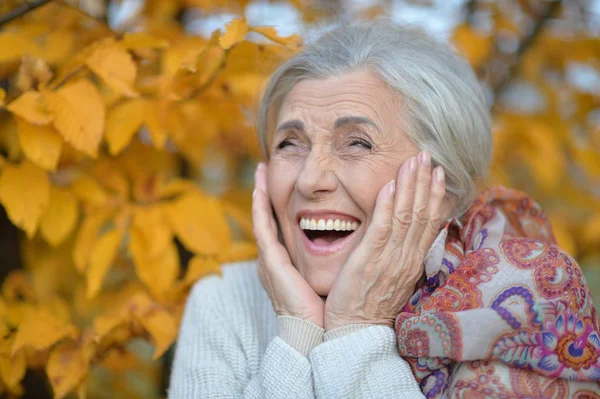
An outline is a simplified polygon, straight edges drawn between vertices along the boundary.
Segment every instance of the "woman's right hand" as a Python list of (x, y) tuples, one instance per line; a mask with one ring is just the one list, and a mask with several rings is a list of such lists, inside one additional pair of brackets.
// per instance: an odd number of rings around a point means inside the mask
[(267, 166), (263, 163), (259, 163), (255, 175), (255, 186), (252, 205), (253, 230), (259, 250), (258, 265), (258, 272), (261, 283), (268, 294), (277, 315), (289, 315), (310, 321), (323, 328), (324, 322), (323, 318), (324, 302), (293, 265), (286, 249), (278, 239), (278, 228), (272, 213), (272, 209), (267, 189)]

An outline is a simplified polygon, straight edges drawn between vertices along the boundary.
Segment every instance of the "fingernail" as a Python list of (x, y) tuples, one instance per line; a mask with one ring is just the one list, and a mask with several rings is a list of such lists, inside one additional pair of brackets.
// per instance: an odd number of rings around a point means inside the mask
[(411, 172), (414, 172), (416, 168), (416, 161), (415, 157), (412, 157), (409, 162), (409, 168)]
[(389, 187), (388, 190), (390, 195), (393, 195), (395, 191), (395, 179), (393, 179), (388, 183)]
[(426, 165), (429, 160), (429, 153), (426, 151), (422, 151), (419, 155), (419, 160), (421, 164), (422, 165)]
[(439, 184), (440, 183), (444, 181), (444, 171), (442, 167), (440, 166), (438, 166), (436, 172), (436, 178)]
[(252, 194), (252, 198), (254, 198), (256, 194), (257, 190), (255, 189), (254, 189)]

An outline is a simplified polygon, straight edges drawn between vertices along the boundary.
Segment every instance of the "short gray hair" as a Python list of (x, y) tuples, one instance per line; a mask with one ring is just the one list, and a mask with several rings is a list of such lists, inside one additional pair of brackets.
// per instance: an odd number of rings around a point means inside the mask
[(300, 79), (323, 79), (367, 67), (392, 89), (401, 99), (402, 108), (399, 113), (403, 128), (419, 149), (430, 151), (433, 166), (441, 165), (445, 170), (447, 197), (455, 206), (453, 216), (461, 217), (472, 202), (477, 193), (477, 183), (487, 177), (492, 148), (491, 118), (482, 90), (470, 65), (448, 45), (435, 39), (417, 27), (400, 25), (386, 18), (379, 18), (369, 21), (343, 18), (313, 42), (306, 44), (302, 51), (284, 62), (270, 77), (263, 91), (259, 110), (257, 130), (263, 151), (268, 160), (269, 132), (285, 97)]

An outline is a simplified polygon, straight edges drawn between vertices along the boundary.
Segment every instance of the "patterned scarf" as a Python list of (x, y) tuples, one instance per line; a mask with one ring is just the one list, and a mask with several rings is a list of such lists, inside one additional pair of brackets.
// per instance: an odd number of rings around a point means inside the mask
[(551, 226), (537, 203), (522, 192), (498, 186), (483, 191), (461, 221), (454, 218), (448, 220), (428, 253), (425, 263), (425, 278), (395, 323), (399, 352), (410, 364), (426, 398), (473, 398), (492, 397), (496, 398), (555, 397), (600, 398), (600, 330), (598, 316), (582, 273), (575, 260), (556, 245)]

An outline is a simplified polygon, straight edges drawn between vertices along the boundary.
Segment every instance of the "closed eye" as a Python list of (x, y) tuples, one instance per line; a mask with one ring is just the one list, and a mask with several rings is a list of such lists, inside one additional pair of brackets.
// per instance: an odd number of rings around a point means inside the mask
[(283, 140), (278, 144), (277, 149), (282, 149), (288, 146), (293, 145), (293, 143), (289, 140), (285, 139), (287, 140)]
[(356, 146), (363, 147), (367, 149), (371, 149), (373, 148), (371, 144), (365, 140), (359, 139), (355, 139), (351, 141), (350, 146)]

